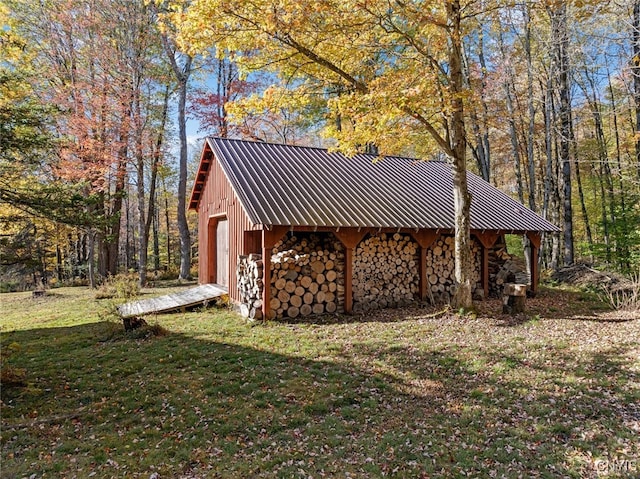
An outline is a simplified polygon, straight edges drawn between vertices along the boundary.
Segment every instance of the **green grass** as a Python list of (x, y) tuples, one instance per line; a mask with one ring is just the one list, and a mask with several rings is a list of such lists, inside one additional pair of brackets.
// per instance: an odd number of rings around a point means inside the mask
[[(169, 331), (168, 335), (151, 337), (123, 332), (120, 324), (109, 319), (110, 303), (94, 300), (94, 294), (82, 288), (62, 288), (39, 300), (24, 292), (0, 295), (1, 348), (17, 342), (21, 349), (7, 360), (10, 366), (27, 369), (27, 388), (2, 388), (2, 477), (13, 477), (148, 477), (156, 471), (160, 477), (447, 477), (636, 477), (640, 466), (640, 320), (606, 323), (591, 315), (599, 306), (562, 291), (548, 291), (528, 302), (529, 314), (519, 320), (499, 315), (500, 302), (483, 302), (477, 318), (431, 317), (428, 310), (395, 310), (365, 317), (340, 317), (315, 322), (248, 325), (232, 312), (214, 309), (147, 318)], [(616, 464), (627, 464), (627, 472), (615, 468)]]

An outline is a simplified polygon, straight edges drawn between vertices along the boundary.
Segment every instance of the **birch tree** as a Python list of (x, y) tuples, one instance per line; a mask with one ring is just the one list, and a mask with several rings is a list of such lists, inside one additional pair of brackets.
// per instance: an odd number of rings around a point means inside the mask
[(186, 200), (187, 178), (188, 148), (186, 130), (186, 112), (188, 83), (192, 72), (193, 56), (180, 50), (175, 38), (174, 25), (170, 20), (175, 13), (179, 16), (184, 14), (183, 7), (173, 2), (166, 2), (152, 3), (162, 23), (162, 45), (175, 77), (178, 88), (178, 123), (180, 148), (179, 159), (179, 164), (177, 220), (180, 237), (180, 262), (179, 279), (185, 280), (190, 278), (191, 258), (191, 241), (186, 212), (187, 204)]

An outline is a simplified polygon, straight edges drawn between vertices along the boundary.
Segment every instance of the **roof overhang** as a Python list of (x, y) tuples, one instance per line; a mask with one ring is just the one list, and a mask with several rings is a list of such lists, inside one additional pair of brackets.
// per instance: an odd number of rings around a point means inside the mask
[(198, 168), (193, 185), (189, 203), (189, 210), (197, 210), (200, 202), (201, 197), (204, 191), (208, 176), (209, 171), (214, 161), (214, 157), (212, 149), (207, 138), (204, 144)]

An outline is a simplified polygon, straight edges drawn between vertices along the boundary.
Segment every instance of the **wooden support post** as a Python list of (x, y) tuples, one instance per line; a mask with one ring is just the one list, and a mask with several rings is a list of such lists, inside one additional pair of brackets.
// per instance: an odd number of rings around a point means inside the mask
[(489, 296), (489, 249), (482, 244), (481, 245), (482, 250), (481, 279), (484, 293), (484, 297), (486, 300)]
[(420, 246), (419, 281), (419, 293), (421, 301), (425, 301), (428, 293), (427, 289), (429, 285), (426, 276), (426, 258), (427, 248)]
[(344, 306), (344, 312), (351, 315), (353, 306), (353, 250), (360, 242), (368, 232), (367, 230), (363, 231), (359, 231), (355, 228), (347, 228), (335, 232), (336, 237), (342, 242), (345, 248), (344, 286), (345, 291)]
[(261, 252), (263, 261), (263, 279), (262, 302), (262, 317), (266, 320), (271, 319), (270, 303), (271, 297), (271, 275), (270, 262), (271, 252), (273, 245), (267, 246), (264, 240), (264, 233), (263, 235), (263, 243)]
[(419, 290), (420, 300), (423, 301), (427, 298), (429, 284), (426, 277), (426, 253), (429, 247), (437, 240), (440, 234), (433, 230), (420, 230), (416, 232), (412, 232), (411, 235), (418, 244), (420, 248), (419, 280)]
[(498, 232), (480, 233), (476, 232), (474, 234), (480, 243), (482, 248), (481, 280), (484, 292), (485, 299), (487, 299), (489, 295), (489, 251), (493, 246), (499, 237), (500, 236)]
[(351, 314), (353, 309), (353, 247), (345, 246), (345, 255), (344, 278), (344, 312), (347, 314)]
[(531, 276), (530, 280), (531, 284), (531, 293), (534, 297), (538, 292), (539, 274), (539, 250), (541, 243), (541, 233), (537, 232), (528, 232), (527, 235), (531, 245), (530, 257), (531, 271)]
[(287, 228), (282, 226), (272, 226), (272, 230), (262, 229), (262, 246), (261, 250), (263, 265), (263, 276), (262, 305), (262, 317), (265, 319), (271, 319), (271, 312), (270, 308), (271, 294), (270, 290), (271, 282), (271, 257), (272, 249), (277, 241), (286, 233)]
[(539, 257), (538, 259), (539, 253), (539, 248), (536, 246), (532, 246), (531, 251), (531, 292), (534, 297), (538, 293), (539, 273), (539, 263), (538, 265)]

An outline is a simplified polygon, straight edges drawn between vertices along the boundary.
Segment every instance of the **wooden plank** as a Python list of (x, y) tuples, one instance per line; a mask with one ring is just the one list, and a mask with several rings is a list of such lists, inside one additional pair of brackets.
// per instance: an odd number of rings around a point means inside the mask
[(165, 312), (194, 306), (205, 302), (228, 294), (225, 289), (217, 285), (208, 284), (195, 287), (178, 293), (174, 293), (154, 298), (140, 300), (124, 304), (118, 307), (118, 312), (122, 318), (126, 318), (148, 314)]

